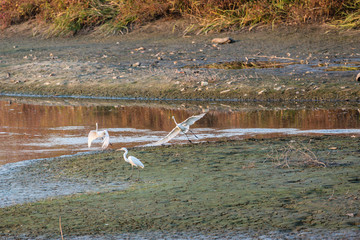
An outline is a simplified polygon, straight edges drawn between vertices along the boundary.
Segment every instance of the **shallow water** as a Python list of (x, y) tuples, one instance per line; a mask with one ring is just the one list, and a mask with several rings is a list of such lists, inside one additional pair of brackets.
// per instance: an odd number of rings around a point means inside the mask
[[(89, 131), (95, 129), (95, 123), (99, 122), (99, 129), (108, 129), (110, 136), (111, 148), (130, 147), (150, 144), (164, 137), (175, 126), (171, 116), (175, 115), (176, 121), (181, 122), (191, 115), (201, 113), (202, 109), (198, 107), (186, 108), (180, 105), (167, 107), (142, 104), (127, 105), (120, 101), (106, 106), (80, 105), (38, 104), (24, 101), (4, 100), (0, 100), (0, 165), (25, 160), (58, 156), (101, 149), (101, 140), (95, 140), (90, 150), (87, 146), (87, 135)], [(250, 137), (266, 137), (293, 134), (300, 134), (304, 135), (345, 134), (360, 136), (360, 114), (357, 109), (337, 108), (266, 108), (260, 105), (255, 108), (251, 107), (234, 107), (222, 104), (220, 109), (217, 104), (211, 104), (207, 115), (192, 126), (192, 130), (198, 138), (197, 140), (191, 133), (187, 134), (192, 141), (209, 141), (224, 138), (240, 139)], [(188, 143), (186, 135), (180, 134), (168, 143)]]

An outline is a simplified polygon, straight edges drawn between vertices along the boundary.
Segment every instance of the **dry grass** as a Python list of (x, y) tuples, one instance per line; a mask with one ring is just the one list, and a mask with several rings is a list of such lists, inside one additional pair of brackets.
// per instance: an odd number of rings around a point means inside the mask
[(2, 0), (0, 4), (0, 24), (2, 28), (31, 19), (36, 19), (42, 23), (51, 23), (50, 33), (63, 35), (70, 34), (75, 34), (81, 30), (100, 26), (105, 33), (122, 33), (129, 30), (135, 24), (139, 25), (153, 21), (160, 18), (185, 18), (193, 20), (193, 24), (189, 25), (185, 32), (192, 32), (205, 33), (211, 31), (217, 31), (233, 29), (250, 28), (260, 25), (294, 24), (313, 23), (327, 23), (346, 28), (360, 28), (360, 0), (347, 0), (343, 1), (337, 0), (278, 0), (270, 1), (266, 0), (246, 1), (227, 0), (223, 1), (215, 0), (88, 0)]
[(323, 161), (319, 160), (317, 156), (310, 148), (305, 145), (301, 143), (295, 142), (290, 142), (283, 147), (276, 149), (272, 149), (271, 153), (267, 155), (267, 159), (271, 160), (277, 167), (285, 168), (289, 168), (294, 166), (307, 167), (326, 167), (326, 165)]

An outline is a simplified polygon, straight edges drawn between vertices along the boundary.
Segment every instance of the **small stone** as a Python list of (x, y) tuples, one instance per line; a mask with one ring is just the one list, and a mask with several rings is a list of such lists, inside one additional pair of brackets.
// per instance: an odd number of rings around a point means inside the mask
[(204, 81), (202, 81), (201, 84), (201, 86), (207, 86), (208, 84), (208, 82)]
[(356, 77), (356, 81), (360, 81), (360, 73), (358, 73)]
[(138, 67), (142, 64), (139, 62), (135, 62), (137, 63), (134, 63), (130, 66), (133, 67)]
[(55, 73), (51, 73), (50, 72), (49, 77), (52, 77), (56, 75)]
[(265, 89), (260, 91), (259, 90), (258, 95), (260, 95), (266, 91)]
[(212, 41), (210, 42), (217, 44), (222, 44), (231, 43), (235, 41), (229, 37), (225, 37), (223, 38), (216, 38), (212, 39)]
[(138, 48), (133, 50), (138, 51), (142, 51), (146, 49), (144, 47), (140, 47)]

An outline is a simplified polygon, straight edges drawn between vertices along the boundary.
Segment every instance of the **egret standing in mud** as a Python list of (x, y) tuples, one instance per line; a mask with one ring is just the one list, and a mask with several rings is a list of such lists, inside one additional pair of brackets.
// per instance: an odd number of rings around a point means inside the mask
[(144, 166), (142, 162), (137, 158), (133, 156), (131, 156), (127, 157), (128, 150), (124, 147), (115, 151), (125, 151), (123, 155), (125, 161), (131, 164), (132, 168), (132, 170), (131, 175), (126, 179), (130, 179), (133, 173), (133, 168), (134, 166), (138, 168), (138, 180), (140, 177), (140, 172), (139, 167), (142, 168), (144, 168)]
[(106, 149), (109, 145), (110, 143), (110, 139), (108, 131), (106, 130), (99, 131), (98, 128), (98, 123), (96, 123), (96, 130), (91, 130), (88, 135), (88, 146), (90, 149), (91, 145), (92, 141), (93, 141), (98, 138), (102, 138), (103, 139), (102, 143), (102, 149)]
[(192, 116), (188, 118), (184, 121), (178, 124), (176, 121), (175, 117), (173, 115), (172, 117), (176, 125), (176, 127), (166, 136), (162, 139), (153, 144), (154, 145), (160, 145), (165, 143), (169, 141), (175, 137), (181, 132), (184, 133), (190, 143), (192, 143), (186, 133), (189, 131), (197, 138), (199, 138), (190, 130), (190, 126), (203, 117), (206, 113), (205, 111), (204, 113), (197, 115)]

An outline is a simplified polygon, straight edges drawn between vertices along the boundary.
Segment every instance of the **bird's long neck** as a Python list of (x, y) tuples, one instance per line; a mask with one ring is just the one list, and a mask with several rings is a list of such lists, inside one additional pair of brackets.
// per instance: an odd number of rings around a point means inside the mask
[(123, 150), (125, 151), (123, 155), (125, 161), (128, 162), (127, 156), (128, 150)]
[(178, 125), (178, 123), (176, 121), (175, 117), (173, 115), (172, 117), (176, 125)]
[(98, 123), (96, 123), (96, 131), (98, 131)]

